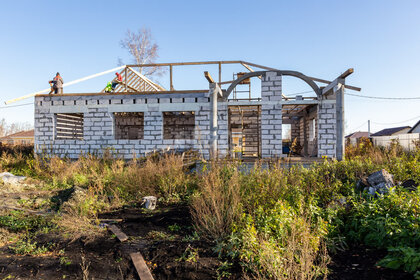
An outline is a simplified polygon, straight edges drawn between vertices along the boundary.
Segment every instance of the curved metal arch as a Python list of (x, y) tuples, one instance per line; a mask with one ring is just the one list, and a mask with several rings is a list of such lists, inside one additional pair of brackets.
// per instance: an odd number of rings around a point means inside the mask
[(230, 94), (237, 85), (242, 81), (249, 78), (263, 75), (268, 72), (276, 72), (281, 75), (287, 76), (291, 76), (299, 78), (306, 82), (314, 91), (317, 95), (318, 99), (320, 99), (322, 94), (320, 89), (316, 83), (311, 79), (305, 75), (301, 73), (296, 71), (284, 70), (278, 70), (274, 71), (260, 71), (248, 73), (235, 80), (229, 87), (224, 94), (224, 98), (228, 98)]

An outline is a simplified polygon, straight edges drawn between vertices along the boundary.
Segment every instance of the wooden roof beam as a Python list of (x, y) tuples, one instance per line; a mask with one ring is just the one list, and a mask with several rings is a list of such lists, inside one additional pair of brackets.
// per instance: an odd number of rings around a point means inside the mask
[(354, 69), (353, 68), (349, 68), (342, 74), (333, 81), (326, 86), (326, 87), (322, 89), (322, 95), (327, 94), (336, 87), (340, 84), (341, 84), (345, 86), (344, 82), (345, 78), (352, 74), (354, 71)]
[(215, 83), (213, 78), (211, 76), (208, 71), (204, 71), (204, 75), (208, 82), (211, 83)]
[[(260, 68), (266, 70), (275, 71), (279, 71), (281, 70), (277, 69), (260, 65), (248, 62), (242, 61), (241, 62), (241, 63)], [(330, 81), (313, 77), (307, 76), (310, 79), (317, 82), (328, 84), (332, 83), (332, 81)], [(361, 88), (353, 86), (347, 85), (345, 85), (345, 88), (357, 91), (361, 91)], [(346, 77), (349, 75), (355, 71), (353, 71), (346, 76)], [(342, 75), (346, 74), (347, 70), (346, 72), (342, 74)], [(348, 70), (352, 69), (354, 68), (351, 68)]]

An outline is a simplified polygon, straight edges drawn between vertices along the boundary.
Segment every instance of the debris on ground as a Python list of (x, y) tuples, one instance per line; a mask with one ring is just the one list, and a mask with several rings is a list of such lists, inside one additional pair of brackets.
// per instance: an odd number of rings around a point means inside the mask
[(357, 184), (357, 188), (361, 190), (366, 191), (371, 195), (374, 196), (377, 194), (384, 194), (388, 193), (391, 188), (395, 186), (393, 178), (393, 176), (384, 169), (382, 169), (371, 174), (366, 178), (362, 178)]
[(143, 197), (143, 202), (142, 200), (143, 206), (143, 207), (150, 210), (154, 210), (156, 208), (157, 198), (154, 196), (145, 196), (147, 197)]
[(25, 176), (17, 176), (11, 173), (7, 172), (2, 172), (1, 174), (0, 172), (0, 177), (3, 182), (3, 183), (12, 184), (19, 184), (23, 182), (26, 178)]

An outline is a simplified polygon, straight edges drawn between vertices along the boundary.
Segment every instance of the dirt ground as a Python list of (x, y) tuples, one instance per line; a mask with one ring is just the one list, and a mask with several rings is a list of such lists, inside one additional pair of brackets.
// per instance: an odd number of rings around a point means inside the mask
[[(121, 219), (116, 225), (129, 236), (129, 240), (121, 243), (109, 232), (102, 237), (90, 242), (79, 239), (74, 241), (68, 240), (59, 235), (52, 233), (38, 235), (36, 239), (39, 245), (55, 244), (53, 252), (39, 257), (27, 256), (17, 256), (6, 246), (0, 247), (0, 279), (139, 279), (129, 256), (130, 252), (141, 252), (155, 279), (217, 279), (218, 275), (217, 269), (221, 263), (212, 249), (214, 244), (198, 239), (194, 232), (189, 211), (187, 205), (160, 205), (156, 210), (150, 211), (136, 207), (125, 208), (113, 212), (100, 214), (99, 219)], [(350, 249), (333, 256), (330, 266), (331, 272), (327, 279), (413, 279), (411, 275), (398, 271), (376, 267), (376, 262), (385, 255), (385, 251), (373, 250), (363, 247)], [(230, 271), (231, 279), (244, 279), (239, 267)]]
[[(54, 244), (54, 252), (64, 252), (63, 254), (53, 253), (39, 257), (14, 255), (7, 246), (0, 248), (0, 279), (84, 279), (83, 270), (88, 272), (88, 279), (139, 279), (129, 256), (130, 252), (141, 252), (155, 279), (217, 279), (217, 269), (220, 264), (216, 254), (212, 251), (213, 244), (205, 241), (200, 241), (194, 234), (188, 209), (185, 205), (163, 206), (153, 211), (148, 211), (137, 207), (118, 210), (114, 212), (101, 214), (99, 219), (123, 219), (116, 225), (129, 236), (129, 240), (121, 244), (110, 232), (103, 237), (90, 242), (86, 242), (80, 239), (74, 241), (66, 240), (61, 236), (53, 234), (41, 234), (35, 239), (39, 245)], [(233, 273), (232, 279), (241, 279), (240, 273)]]
[(351, 280), (355, 279), (360, 280), (389, 280), (393, 279), (410, 280), (415, 278), (410, 274), (402, 271), (383, 268), (376, 266), (376, 263), (381, 259), (386, 256), (387, 252), (383, 250), (372, 249), (362, 246), (348, 249), (347, 251), (338, 253), (338, 254), (332, 256), (332, 261), (329, 266), (331, 272), (327, 279), (334, 280)]

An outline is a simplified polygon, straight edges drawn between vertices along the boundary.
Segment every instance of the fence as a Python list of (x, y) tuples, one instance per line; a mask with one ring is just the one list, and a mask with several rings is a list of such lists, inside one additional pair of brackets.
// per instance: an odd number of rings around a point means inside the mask
[(391, 144), (393, 140), (398, 140), (399, 144), (405, 149), (408, 150), (412, 150), (416, 148), (415, 143), (416, 141), (420, 141), (420, 133), (412, 133), (408, 134), (401, 134), (390, 136), (377, 136), (372, 138), (373, 140), (373, 144), (376, 146), (382, 146), (387, 147)]

